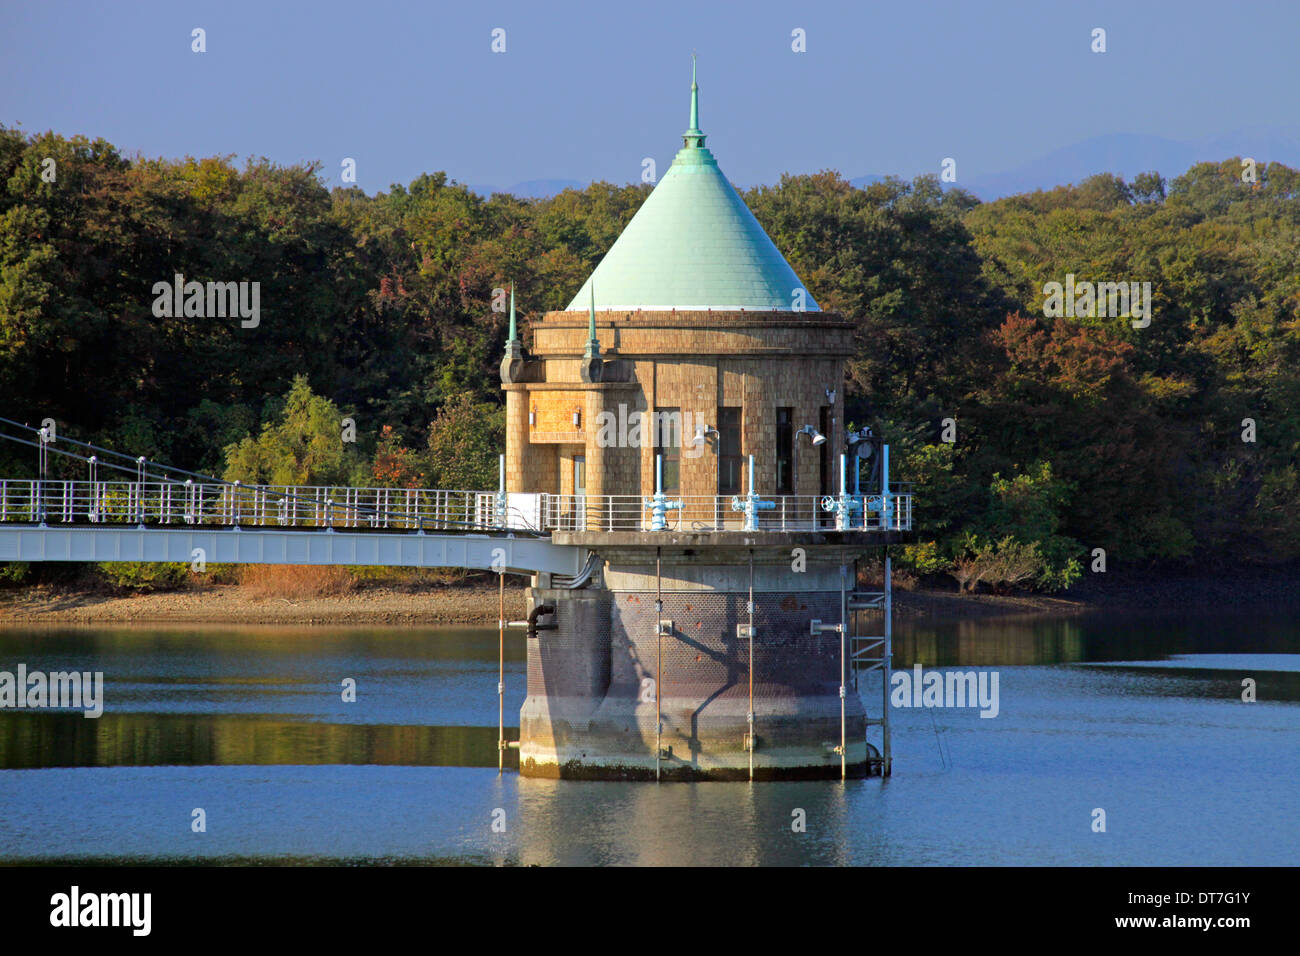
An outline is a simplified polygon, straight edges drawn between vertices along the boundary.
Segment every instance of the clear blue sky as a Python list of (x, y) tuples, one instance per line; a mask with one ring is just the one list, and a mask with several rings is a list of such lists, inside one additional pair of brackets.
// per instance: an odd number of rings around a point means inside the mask
[[(359, 184), (369, 193), (441, 168), (462, 182), (504, 185), (542, 177), (636, 181), (646, 155), (666, 169), (687, 124), (690, 52), (700, 56), (701, 123), (728, 177), (741, 184), (777, 181), (781, 173), (837, 169), (845, 175), (935, 173), (943, 156), (956, 157), (963, 176), (1003, 170), (1091, 136), (1143, 132), (1185, 141), (1253, 125), (1300, 123), (1300, 2), (1196, 0), (1092, 2), (666, 2), (394, 2), (363, 0), (173, 2), (4, 0), (0, 12), (0, 124), (107, 138), (125, 151), (153, 156), (262, 155), (283, 163), (320, 159), (329, 182), (337, 185), (342, 157), (356, 158)], [(1106, 28), (1108, 53), (1089, 51), (1092, 28)], [(193, 27), (206, 29), (207, 53), (191, 53)], [(491, 30), (505, 28), (507, 53), (491, 53)], [(791, 52), (791, 30), (806, 30), (807, 53)]]

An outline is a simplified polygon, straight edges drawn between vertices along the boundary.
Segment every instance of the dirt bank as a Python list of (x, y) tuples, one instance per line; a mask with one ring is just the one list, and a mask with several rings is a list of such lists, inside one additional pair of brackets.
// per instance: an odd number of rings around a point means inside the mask
[[(270, 624), (444, 624), (495, 625), (498, 617), (498, 592), (492, 584), (469, 582), (416, 589), (369, 586), (343, 595), (292, 599), (253, 596), (236, 584), (129, 595), (44, 584), (0, 591), (0, 624), (193, 623)], [(1086, 579), (1065, 595), (960, 595), (948, 587), (895, 591), (894, 606), (899, 617), (945, 619), (1017, 615), (1066, 616), (1097, 610), (1128, 611), (1208, 611), (1238, 607), (1300, 611), (1300, 567), (1191, 573), (1157, 572)], [(524, 587), (519, 582), (505, 590), (506, 619), (521, 619), (526, 613)]]
[[(338, 596), (287, 599), (251, 597), (241, 586), (233, 585), (123, 596), (68, 589), (27, 588), (0, 596), (0, 624), (37, 623), (219, 623), (242, 624), (494, 624), (498, 616), (498, 596), (496, 587), (470, 586), (434, 588), (418, 593), (375, 586)], [(526, 613), (523, 588), (506, 588), (505, 611), (507, 619), (521, 619)]]
[[(42, 585), (0, 593), (0, 624), (111, 623), (357, 624), (453, 624), (496, 625), (499, 597), (495, 587), (478, 585), (430, 588), (422, 591), (371, 586), (345, 595), (291, 599), (254, 597), (238, 584), (172, 591), (124, 595)], [(946, 617), (1018, 614), (1072, 614), (1088, 609), (1078, 602), (1042, 596), (968, 596), (932, 591), (896, 592), (894, 599), (898, 615)], [(526, 613), (524, 588), (516, 585), (505, 590), (506, 619), (521, 619)]]

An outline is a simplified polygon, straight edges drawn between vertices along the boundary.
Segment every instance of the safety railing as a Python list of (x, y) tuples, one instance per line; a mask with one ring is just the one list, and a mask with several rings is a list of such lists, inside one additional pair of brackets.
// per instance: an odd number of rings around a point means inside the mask
[[(190, 482), (124, 482), (45, 480), (0, 480), (0, 521), (55, 524), (209, 525), (231, 527), (281, 527), (453, 531), (524, 530), (538, 533), (596, 531), (650, 531), (655, 520), (650, 496), (612, 495), (500, 494), (494, 491), (217, 484)], [(838, 517), (829, 505), (837, 499), (824, 496), (774, 496), (757, 499), (757, 507), (746, 511), (744, 495), (667, 497), (662, 515), (666, 530), (703, 532), (745, 530), (747, 520), (754, 521), (750, 530), (798, 532), (836, 530)], [(845, 530), (911, 530), (912, 494), (890, 494), (887, 510), (881, 510), (879, 496), (849, 496)]]
[(0, 480), (0, 521), (60, 523), (131, 523), (169, 525), (184, 524), (271, 527), (275, 526), (392, 529), (459, 530), (497, 527), (497, 493), (483, 491), (305, 486), (273, 486), (184, 482), (95, 482), (48, 480)]
[[(575, 532), (590, 531), (651, 531), (654, 520), (652, 496), (589, 495), (583, 496), (543, 494), (541, 498), (539, 530)], [(677, 496), (665, 495), (668, 505), (663, 514), (666, 530), (704, 532), (747, 530), (747, 516), (744, 496)], [(837, 518), (826, 496), (774, 496), (761, 499), (752, 512), (752, 524), (748, 530), (799, 532), (837, 530)], [(911, 530), (912, 494), (890, 494), (887, 513), (879, 508), (879, 496), (849, 496), (853, 504), (842, 530)]]

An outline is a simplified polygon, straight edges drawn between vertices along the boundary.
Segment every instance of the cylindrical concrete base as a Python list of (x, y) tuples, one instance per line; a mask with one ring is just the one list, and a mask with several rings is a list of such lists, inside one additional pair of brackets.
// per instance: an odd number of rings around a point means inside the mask
[[(684, 578), (665, 582), (683, 589), (662, 590), (663, 613), (655, 612), (656, 591), (644, 589), (645, 573), (607, 574), (605, 583), (630, 589), (597, 588), (575, 591), (531, 588), (530, 602), (555, 605), (557, 630), (540, 632), (528, 647), (528, 696), (521, 712), (520, 770), (527, 776), (606, 779), (655, 779), (657, 768), (661, 779), (750, 779), (750, 732), (751, 654), (749, 637), (739, 626), (749, 624), (748, 590), (705, 590), (691, 581), (714, 580), (725, 585), (738, 583), (734, 567), (713, 572), (697, 566)], [(840, 623), (841, 591), (772, 589), (781, 579), (766, 574), (768, 589), (754, 593), (752, 660), (753, 779), (840, 777), (842, 636), (834, 632), (810, 633), (810, 620)], [(866, 714), (850, 683), (845, 697), (844, 740), (848, 775), (866, 776), (877, 753), (865, 742)], [(810, 575), (807, 583), (824, 588), (828, 582)], [(662, 732), (657, 734), (656, 711), (662, 719)]]

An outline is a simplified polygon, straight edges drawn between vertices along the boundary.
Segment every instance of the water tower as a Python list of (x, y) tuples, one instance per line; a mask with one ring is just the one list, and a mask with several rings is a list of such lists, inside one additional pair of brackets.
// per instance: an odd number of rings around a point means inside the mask
[(568, 588), (537, 574), (528, 593), (533, 618), (555, 626), (528, 639), (528, 695), (520, 716), (520, 773), (550, 777), (762, 779), (859, 775), (888, 767), (887, 734), (879, 747), (867, 743), (868, 714), (854, 688), (853, 664), (888, 672), (887, 621), (865, 638), (851, 633), (853, 607), (888, 607), (888, 590), (856, 593), (856, 560), (904, 538), (910, 526), (910, 499), (878, 485), (854, 495), (853, 457), (843, 423), (844, 363), (854, 354), (852, 323), (821, 309), (720, 170), (699, 126), (698, 89), (693, 76), (689, 128), (670, 168), (565, 310), (549, 313), (533, 324), (527, 353), (512, 324), (501, 375), (507, 403), (506, 487), (513, 516), (591, 554), (590, 573)]

